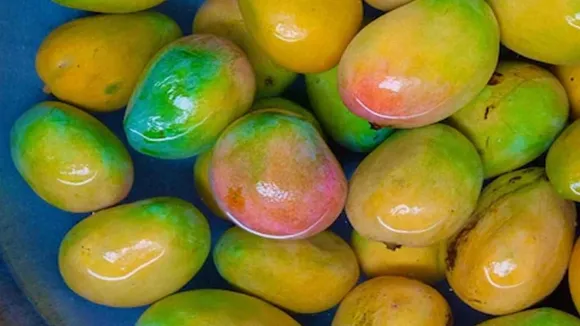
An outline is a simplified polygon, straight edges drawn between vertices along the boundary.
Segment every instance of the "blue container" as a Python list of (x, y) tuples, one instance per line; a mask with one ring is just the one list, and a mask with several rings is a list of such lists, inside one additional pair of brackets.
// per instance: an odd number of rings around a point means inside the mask
[[(43, 84), (35, 73), (34, 60), (37, 49), (49, 32), (63, 23), (90, 14), (61, 7), (48, 0), (0, 0), (0, 209), (0, 249), (5, 263), (0, 263), (0, 324), (4, 326), (41, 326), (45, 325), (66, 326), (132, 326), (146, 308), (116, 309), (95, 305), (76, 295), (66, 287), (58, 272), (57, 255), (60, 241), (69, 229), (87, 215), (66, 213), (49, 205), (36, 196), (17, 172), (10, 159), (9, 144), (9, 131), (13, 123), (23, 112), (37, 103), (51, 98), (42, 92)], [(169, 161), (157, 160), (131, 151), (136, 170), (136, 181), (126, 203), (156, 196), (175, 196), (192, 202), (209, 217), (214, 242), (231, 225), (214, 216), (203, 204), (194, 190), (192, 169), (194, 160)], [(191, 33), (191, 25), (196, 11), (203, 0), (169, 0), (156, 9), (174, 18), (186, 34)], [(451, 304), (456, 325), (465, 326), (473, 325), (490, 318), (469, 308), (456, 297), (444, 281), (436, 286)], [(185, 289), (204, 288), (232, 289), (218, 274), (210, 257), (199, 274), (187, 285)], [(552, 295), (538, 306), (551, 306), (576, 314), (566, 284), (562, 284)], [(314, 315), (292, 315), (303, 325), (330, 325), (335, 309)], [(349, 176), (363, 157), (332, 146)], [(124, 141), (122, 126), (123, 111), (97, 116)], [(308, 106), (302, 78), (284, 96)], [(346, 239), (350, 236), (351, 229), (344, 214), (331, 228)], [(380, 14), (366, 7), (368, 16)]]

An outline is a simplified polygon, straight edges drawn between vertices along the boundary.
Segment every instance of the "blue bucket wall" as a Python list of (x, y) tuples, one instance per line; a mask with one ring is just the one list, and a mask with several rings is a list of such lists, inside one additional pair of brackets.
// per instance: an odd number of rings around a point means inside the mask
[[(51, 98), (42, 92), (42, 84), (35, 72), (34, 61), (36, 51), (44, 38), (51, 30), (68, 21), (89, 14), (58, 6), (48, 0), (25, 0), (18, 1), (0, 0), (0, 158), (0, 248), (6, 265), (0, 264), (0, 320), (20, 326), (42, 326), (41, 314), (49, 325), (118, 326), (133, 325), (145, 308), (131, 309), (114, 309), (95, 305), (77, 296), (66, 287), (58, 272), (57, 255), (59, 244), (66, 232), (87, 214), (69, 214), (52, 207), (36, 196), (14, 169), (9, 152), (9, 130), (19, 115), (36, 103)], [(199, 199), (194, 189), (192, 172), (194, 160), (164, 161), (146, 157), (131, 150), (136, 169), (136, 182), (125, 203), (156, 196), (175, 196), (192, 202), (205, 213), (211, 224), (213, 243), (231, 225), (212, 215)], [(169, 0), (156, 9), (176, 19), (186, 34), (191, 33), (191, 24), (196, 11), (203, 0)], [(456, 325), (474, 325), (488, 317), (470, 309), (453, 294), (445, 282), (441, 282), (436, 288), (448, 299), (454, 314)], [(187, 285), (186, 289), (201, 288), (231, 288), (218, 274), (210, 257), (200, 273)], [(566, 283), (562, 285), (545, 303), (570, 312), (574, 311), (567, 289)], [(296, 319), (304, 325), (330, 325), (334, 310), (314, 315), (294, 315)], [(349, 176), (363, 157), (350, 153), (336, 146), (332, 146)], [(96, 116), (124, 140), (122, 122), (123, 112)], [(284, 96), (308, 106), (302, 78)], [(350, 236), (351, 228), (343, 214), (331, 228), (347, 240)], [(19, 292), (10, 278), (8, 268), (25, 294)], [(379, 12), (367, 10), (368, 15), (375, 16)], [(25, 301), (26, 296), (32, 304)]]

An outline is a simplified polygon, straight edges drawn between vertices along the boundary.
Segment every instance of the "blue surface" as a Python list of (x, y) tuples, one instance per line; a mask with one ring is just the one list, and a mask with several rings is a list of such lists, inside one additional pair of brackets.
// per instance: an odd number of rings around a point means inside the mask
[[(0, 109), (0, 244), (3, 257), (25, 294), (50, 325), (82, 326), (118, 326), (133, 325), (145, 308), (135, 309), (113, 309), (95, 305), (77, 296), (66, 287), (58, 273), (57, 254), (59, 243), (67, 231), (86, 215), (66, 213), (50, 206), (37, 197), (17, 173), (10, 159), (8, 135), (13, 123), (21, 113), (35, 104), (50, 97), (42, 93), (42, 83), (35, 74), (34, 63), (35, 53), (44, 37), (53, 29), (61, 24), (86, 13), (63, 8), (47, 0), (0, 0)], [(158, 196), (176, 196), (192, 202), (209, 217), (214, 243), (229, 224), (213, 216), (201, 202), (195, 193), (192, 174), (193, 160), (171, 161), (156, 160), (131, 151), (136, 167), (136, 182), (127, 202)], [(0, 263), (0, 325), (43, 326), (41, 320), (15, 286), (4, 264)], [(157, 9), (171, 16), (181, 25), (185, 33), (190, 33), (192, 20), (201, 0), (169, 0)], [(469, 326), (484, 320), (486, 316), (471, 310), (452, 294), (445, 282), (436, 286), (448, 300), (453, 309), (456, 325)], [(210, 258), (204, 267), (186, 288), (230, 288), (218, 275)], [(565, 283), (559, 288), (544, 304), (575, 313)], [(320, 314), (294, 316), (304, 325), (330, 325), (334, 310)], [(122, 130), (122, 112), (97, 116), (125, 141)], [(342, 162), (347, 172), (351, 173), (362, 158), (335, 147), (335, 152)], [(350, 234), (351, 229), (344, 215), (331, 228), (346, 239)], [(305, 105), (306, 98), (303, 85), (299, 83), (285, 95)]]

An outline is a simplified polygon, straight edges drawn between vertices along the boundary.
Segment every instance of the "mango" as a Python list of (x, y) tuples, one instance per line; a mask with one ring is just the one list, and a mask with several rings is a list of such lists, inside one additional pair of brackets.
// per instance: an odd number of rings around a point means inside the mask
[(248, 231), (264, 237), (280, 239), (293, 239), (306, 238), (322, 231), (335, 221), (343, 209), (347, 191), (347, 182), (342, 168), (316, 129), (307, 121), (297, 116), (270, 110), (262, 110), (249, 114), (230, 125), (222, 134), (216, 143), (210, 169), (210, 177), (213, 192), (220, 207), (234, 223)]
[(342, 57), (339, 67), (339, 85), (341, 97), (348, 108), (355, 114), (379, 126), (399, 128), (410, 128), (422, 126), (443, 120), (470, 102), (484, 87), (494, 71), (499, 56), (499, 33), (497, 23), (489, 6), (482, 0), (418, 0), (385, 14), (362, 29), (349, 45)]
[(389, 128), (378, 128), (349, 111), (340, 98), (338, 86), (338, 71), (336, 67), (328, 71), (316, 74), (310, 74), (306, 75), (306, 82), (307, 90), (311, 105), (316, 115), (322, 124), (325, 130), (332, 138), (336, 142), (352, 151), (359, 152), (369, 152), (375, 148), (383, 141), (395, 131)]
[(247, 28), (261, 48), (276, 62), (287, 69), (300, 73), (312, 73), (325, 71), (337, 65), (341, 56), (348, 44), (358, 31), (362, 22), (363, 14), (362, 0), (294, 0), (282, 1), (260, 0), (238, 0), (239, 6)]
[(262, 238), (236, 227), (227, 231), (219, 240), (213, 252), (214, 260), (219, 274), (235, 287), (272, 303), (280, 307), (299, 313), (318, 313), (329, 309), (338, 304), (356, 283), (359, 277), (359, 268), (355, 254), (346, 242), (330, 231), (324, 231), (308, 239), (294, 240), (278, 240)]
[(296, 78), (297, 74), (284, 68), (272, 61), (266, 52), (262, 50), (246, 27), (238, 5), (238, 0), (208, 0), (198, 9), (193, 25), (193, 29), (194, 33), (206, 33), (221, 36), (234, 42), (244, 50), (255, 72), (256, 82), (256, 98), (262, 98), (280, 95)]
[(495, 0), (487, 0), (492, 8), (499, 23), (502, 43), (510, 49), (526, 57), (542, 62), (559, 65), (569, 65), (580, 64), (580, 16), (576, 14), (580, 12), (580, 1), (554, 0), (550, 1), (538, 0), (515, 0), (511, 1)]
[(551, 308), (538, 308), (506, 316), (495, 318), (479, 324), (477, 326), (547, 326), (580, 326), (580, 319), (561, 311)]
[(556, 76), (559, 80), (566, 91), (568, 97), (570, 108), (570, 114), (571, 118), (575, 120), (580, 118), (580, 88), (577, 83), (580, 82), (580, 65), (574, 65), (572, 66), (557, 66), (553, 67), (553, 71)]
[(453, 321), (450, 309), (448, 304), (441, 294), (431, 287), (418, 281), (401, 277), (385, 276), (369, 280), (356, 287), (352, 292), (348, 294), (340, 305), (332, 322), (332, 326), (377, 326), (400, 325), (445, 326), (452, 325)]
[(151, 8), (160, 4), (166, 0), (52, 0), (56, 3), (60, 5), (75, 9), (89, 11), (105, 13), (127, 13), (140, 11)]
[(469, 104), (450, 117), (449, 122), (472, 141), (482, 158), (485, 178), (490, 178), (519, 168), (535, 159), (547, 150), (565, 126), (568, 118), (568, 102), (564, 88), (550, 72), (529, 63), (517, 62), (501, 62), (485, 89)]
[(550, 181), (559, 195), (566, 199), (580, 202), (580, 154), (577, 150), (580, 143), (580, 122), (576, 121), (565, 129), (563, 133), (558, 137), (548, 152), (546, 159), (546, 171)]
[(446, 125), (437, 124), (410, 130), (398, 131), (367, 156), (356, 169), (351, 179), (346, 207), (347, 216), (353, 227), (363, 237), (393, 245), (399, 245), (411, 247), (428, 247), (444, 241), (462, 228), (475, 208), (483, 181), (482, 164), (474, 146), (458, 131)]
[(580, 241), (576, 241), (576, 244), (574, 245), (572, 254), (570, 260), (568, 274), (568, 279), (570, 291), (573, 301), (577, 311), (580, 311)]
[(385, 11), (389, 11), (395, 9), (408, 3), (412, 1), (413, 0), (365, 0), (366, 3), (371, 6), (377, 9)]
[(370, 278), (380, 276), (401, 276), (416, 279), (428, 283), (435, 283), (444, 279), (446, 267), (445, 263), (447, 246), (445, 242), (422, 248), (400, 247), (390, 248), (384, 243), (371, 240), (361, 236), (358, 232), (353, 231), (351, 239), (351, 244), (360, 264), (361, 268), (365, 275)]
[(115, 307), (135, 307), (150, 304), (180, 289), (196, 274), (208, 256), (210, 248), (210, 230), (205, 217), (192, 205), (178, 198), (161, 197), (140, 201), (100, 211), (81, 221), (67, 233), (61, 244), (59, 254), (59, 266), (62, 277), (68, 286), (79, 295), (95, 303)]
[(119, 139), (99, 121), (90, 115), (69, 105), (58, 102), (42, 102), (29, 109), (15, 122), (10, 134), (10, 143), (12, 159), (18, 171), (37, 195), (53, 206), (69, 212), (90, 212), (113, 205), (125, 198), (132, 187), (134, 175), (131, 157)]
[(576, 211), (573, 203), (560, 198), (548, 182), (545, 172), (542, 168), (529, 168), (505, 174), (499, 177), (487, 186), (483, 192), (477, 207), (469, 223), (458, 234), (449, 245), (447, 279), (454, 291), (466, 304), (479, 311), (493, 315), (502, 315), (517, 312), (532, 306), (552, 292), (563, 278), (572, 249), (575, 230)]
[(166, 298), (152, 305), (139, 319), (136, 326), (237, 326), (243, 325), (262, 326), (301, 326), (284, 312), (273, 306), (251, 296), (224, 290), (205, 289), (179, 293)]
[(36, 71), (46, 85), (45, 89), (61, 100), (94, 111), (105, 112), (117, 110), (126, 106), (141, 73), (149, 61), (159, 49), (181, 36), (181, 28), (170, 18), (157, 12), (144, 12), (135, 14), (115, 15), (100, 15), (74, 20), (55, 29), (43, 42), (36, 56)]
[(254, 73), (246, 56), (241, 49), (226, 39), (211, 35), (202, 34), (188, 36), (171, 43), (154, 57), (146, 69), (131, 98), (124, 121), (125, 129), (129, 143), (134, 149), (144, 154), (163, 159), (177, 159), (190, 157), (209, 150), (225, 127), (246, 112), (252, 104), (255, 91)]
[(279, 97), (272, 97), (268, 98), (261, 99), (255, 102), (251, 108), (250, 112), (267, 109), (273, 109), (289, 111), (294, 114), (296, 114), (305, 120), (311, 123), (320, 133), (323, 138), (326, 137), (320, 124), (312, 113), (308, 110), (296, 103), (287, 99)]
[(194, 169), (194, 183), (197, 193), (213, 214), (225, 220), (229, 220), (226, 215), (221, 209), (216, 201), (211, 188), (211, 183), (209, 177), (209, 170), (212, 157), (212, 150), (203, 153), (196, 158)]

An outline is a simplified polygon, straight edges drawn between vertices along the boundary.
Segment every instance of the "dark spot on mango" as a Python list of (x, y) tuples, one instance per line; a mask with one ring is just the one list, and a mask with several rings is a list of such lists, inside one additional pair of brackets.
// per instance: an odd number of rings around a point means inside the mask
[(106, 86), (105, 90), (105, 94), (110, 95), (112, 95), (119, 91), (121, 87), (121, 82), (115, 82), (117, 83), (113, 83)]
[(503, 80), (503, 74), (502, 74), (498, 72), (494, 72), (492, 76), (488, 82), (488, 85), (493, 86), (500, 84)]
[(480, 218), (476, 218), (466, 225), (452, 240), (449, 244), (447, 252), (446, 264), (449, 271), (453, 270), (455, 266), (456, 259), (458, 254), (458, 249), (461, 244), (468, 238), (470, 231), (475, 228)]
[(384, 243), (387, 249), (393, 251), (395, 251), (401, 248), (402, 246), (402, 245), (390, 243)]
[(380, 125), (369, 122), (370, 128), (373, 130), (379, 130), (383, 128)]
[(446, 318), (447, 322), (446, 321), (446, 326), (453, 326), (454, 324), (454, 319), (452, 313), (448, 311), (446, 314)]
[(574, 77), (571, 77), (570, 80), (571, 81), (573, 82), (575, 79)]
[(274, 85), (274, 80), (271, 76), (267, 76), (264, 81), (265, 85), (265, 86), (270, 87)]
[(477, 299), (468, 299), (469, 302), (472, 302), (480, 304), (483, 302)]
[(485, 110), (484, 116), (484, 120), (487, 120), (488, 118), (489, 113), (494, 109), (496, 108), (495, 105), (491, 104), (492, 105), (487, 106)]
[(509, 180), (510, 185), (511, 184), (517, 182), (517, 181), (522, 179), (522, 177), (520, 176), (515, 176), (513, 177)]

